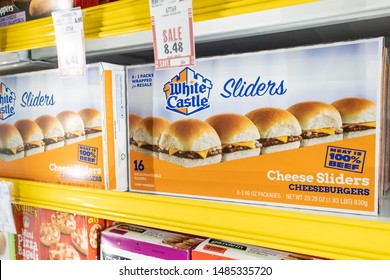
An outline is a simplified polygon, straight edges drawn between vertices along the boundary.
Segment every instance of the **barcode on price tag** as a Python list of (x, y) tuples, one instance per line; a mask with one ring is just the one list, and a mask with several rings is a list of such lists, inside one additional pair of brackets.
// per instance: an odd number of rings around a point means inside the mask
[(157, 70), (177, 67), (190, 66), (194, 65), (195, 57), (193, 29), (192, 0), (171, 0), (167, 1), (161, 0), (150, 0), (152, 26), (154, 49), (155, 65)]
[(86, 76), (86, 66), (85, 49), (84, 32), (82, 14), (81, 8), (74, 8), (74, 9), (63, 11), (57, 11), (52, 13), (56, 37), (56, 45), (57, 49), (58, 65), (60, 76)]
[(16, 229), (14, 220), (13, 216), (11, 200), (11, 194), (12, 183), (1, 181), (0, 184), (0, 231), (17, 234), (16, 233)]

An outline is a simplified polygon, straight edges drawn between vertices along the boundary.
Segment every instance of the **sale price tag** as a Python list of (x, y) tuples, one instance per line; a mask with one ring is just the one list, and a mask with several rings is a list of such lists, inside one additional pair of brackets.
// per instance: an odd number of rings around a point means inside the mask
[(11, 197), (10, 192), (11, 194), (12, 183), (1, 181), (0, 182), (0, 231), (17, 234), (16, 233), (16, 229), (12, 210)]
[(193, 30), (192, 0), (150, 0), (150, 4), (152, 27), (154, 48), (155, 66), (157, 70), (178, 67), (194, 65), (195, 56)]
[(60, 76), (86, 76), (86, 65), (85, 50), (84, 31), (82, 13), (80, 7), (69, 10), (52, 12), (56, 38), (57, 53), (58, 59), (58, 67), (60, 72)]

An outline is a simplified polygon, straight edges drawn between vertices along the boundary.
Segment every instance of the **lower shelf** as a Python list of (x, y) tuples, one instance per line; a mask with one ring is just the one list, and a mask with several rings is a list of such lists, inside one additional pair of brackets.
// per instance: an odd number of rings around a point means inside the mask
[(242, 205), (200, 200), (137, 193), (108, 191), (19, 180), (3, 179), (13, 183), (13, 202), (38, 207), (63, 211), (164, 229), (245, 243), (332, 259), (390, 259), (390, 219), (356, 216), (343, 216), (318, 212), (307, 212), (288, 209), (259, 207), (250, 205)]

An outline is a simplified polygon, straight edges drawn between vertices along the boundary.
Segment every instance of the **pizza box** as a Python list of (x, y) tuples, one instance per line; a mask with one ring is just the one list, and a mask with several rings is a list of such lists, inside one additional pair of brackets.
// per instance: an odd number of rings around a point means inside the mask
[(106, 229), (101, 233), (101, 247), (100, 260), (145, 260), (149, 259), (180, 260), (189, 260), (191, 256), (191, 249), (204, 240), (204, 238), (198, 236), (152, 228), (130, 224), (119, 224)]
[(283, 251), (246, 244), (211, 238), (205, 240), (192, 250), (192, 259), (195, 260), (303, 260), (320, 259), (315, 257), (289, 252)]
[(59, 0), (55, 1), (51, 0), (33, 0), (29, 1), (23, 0), (2, 0), (0, 3), (0, 26), (5, 26), (19, 23), (40, 18), (44, 17), (51, 16), (51, 12), (65, 9), (66, 10), (75, 7), (85, 8), (97, 5), (99, 5), (101, 1), (97, 0)]
[(100, 233), (105, 227), (105, 221), (102, 219), (74, 214), (39, 208), (17, 204), (13, 204), (13, 210), (17, 232), (16, 237), (16, 258), (20, 260), (95, 260), (99, 258)]

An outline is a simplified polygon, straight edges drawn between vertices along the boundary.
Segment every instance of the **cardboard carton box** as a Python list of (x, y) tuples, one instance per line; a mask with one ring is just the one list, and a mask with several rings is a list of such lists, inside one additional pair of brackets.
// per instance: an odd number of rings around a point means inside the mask
[(116, 190), (128, 190), (128, 180), (126, 99), (125, 92), (125, 78), (123, 66), (102, 63), (87, 65), (87, 77), (59, 77), (57, 70), (48, 70), (0, 77), (0, 177), (34, 180), (45, 182), (83, 186), (94, 188)]
[(0, 3), (0, 26), (5, 26), (23, 22), (40, 18), (50, 16), (53, 11), (63, 10), (70, 9), (76, 7), (85, 8), (101, 4), (99, 0), (2, 0)]
[[(348, 213), (378, 215), (378, 201), (385, 178), (381, 174), (384, 169), (384, 153), (387, 141), (386, 125), (383, 107), (387, 102), (385, 75), (386, 51), (383, 38), (369, 39), (225, 56), (197, 60), (196, 66), (155, 72), (151, 65), (126, 67), (130, 126), (130, 178), (132, 191), (236, 202), (283, 206)], [(131, 118), (136, 122), (132, 127)]]
[(210, 238), (205, 240), (195, 248), (192, 250), (192, 259), (195, 260), (303, 260), (320, 259), (315, 257), (300, 254), (277, 250), (251, 245)]
[(101, 235), (101, 260), (140, 260), (153, 259), (176, 260), (189, 260), (191, 255), (191, 249), (204, 240), (204, 238), (196, 236), (174, 232), (151, 228), (129, 224), (121, 224), (105, 229)]
[(17, 230), (16, 239), (16, 258), (19, 260), (96, 260), (99, 256), (100, 233), (105, 227), (105, 221), (102, 219), (74, 214), (33, 207), (18, 204), (14, 204), (13, 207), (15, 221)]

